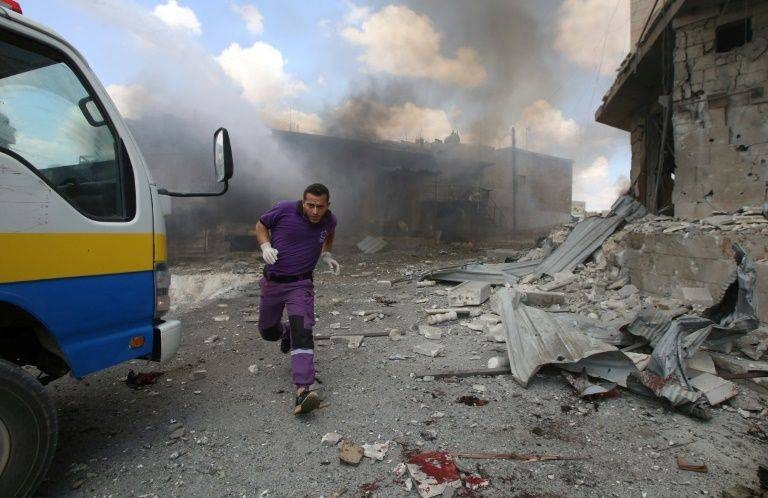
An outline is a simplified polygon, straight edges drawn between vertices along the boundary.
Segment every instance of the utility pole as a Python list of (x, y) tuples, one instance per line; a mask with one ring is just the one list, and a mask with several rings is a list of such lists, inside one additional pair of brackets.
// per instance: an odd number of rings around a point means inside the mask
[(512, 233), (513, 237), (516, 236), (517, 228), (517, 185), (516, 162), (516, 131), (514, 125), (511, 129), (511, 141), (512, 145), (511, 150), (512, 183), (512, 193), (513, 197), (512, 202)]

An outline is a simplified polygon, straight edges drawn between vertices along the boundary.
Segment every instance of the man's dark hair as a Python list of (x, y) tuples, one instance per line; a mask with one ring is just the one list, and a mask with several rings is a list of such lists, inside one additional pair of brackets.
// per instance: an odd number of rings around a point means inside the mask
[(324, 185), (319, 183), (315, 183), (308, 186), (304, 191), (302, 198), (304, 199), (307, 193), (317, 196), (321, 196), (325, 195), (329, 201), (330, 195), (328, 188)]

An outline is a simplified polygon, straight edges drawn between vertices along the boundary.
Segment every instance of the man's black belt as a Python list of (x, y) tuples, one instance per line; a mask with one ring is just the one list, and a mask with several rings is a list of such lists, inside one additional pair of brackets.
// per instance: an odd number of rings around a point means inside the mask
[(268, 273), (265, 268), (263, 271), (263, 275), (268, 281), (278, 283), (291, 283), (303, 280), (313, 280), (313, 272), (307, 272), (302, 274), (296, 275), (277, 275)]

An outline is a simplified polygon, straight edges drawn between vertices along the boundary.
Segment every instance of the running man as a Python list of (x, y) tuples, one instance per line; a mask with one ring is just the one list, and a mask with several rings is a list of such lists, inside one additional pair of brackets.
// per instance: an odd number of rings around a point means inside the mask
[[(266, 213), (262, 215), (256, 225), (256, 233), (266, 265), (260, 282), (259, 329), (262, 338), (269, 341), (280, 341), (280, 349), (284, 354), (290, 351), (292, 376), (296, 389), (296, 400), (294, 414), (308, 413), (319, 406), (320, 400), (316, 393), (308, 390), (315, 380), (313, 329), (314, 323), (314, 299), (313, 270), (321, 258), (335, 275), (339, 274), (340, 266), (331, 253), (337, 219), (329, 209), (329, 191), (326, 186), (318, 183), (306, 187), (301, 201), (281, 201)], [(287, 309), (288, 321), (282, 322), (283, 308)]]

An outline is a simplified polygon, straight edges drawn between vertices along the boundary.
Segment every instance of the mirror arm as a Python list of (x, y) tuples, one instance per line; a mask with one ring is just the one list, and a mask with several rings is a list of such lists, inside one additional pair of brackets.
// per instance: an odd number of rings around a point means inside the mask
[(211, 197), (220, 196), (226, 193), (228, 189), (228, 182), (226, 179), (224, 182), (224, 187), (221, 191), (217, 193), (213, 192), (203, 193), (189, 193), (171, 192), (164, 188), (158, 188), (157, 192), (160, 195), (175, 197)]

